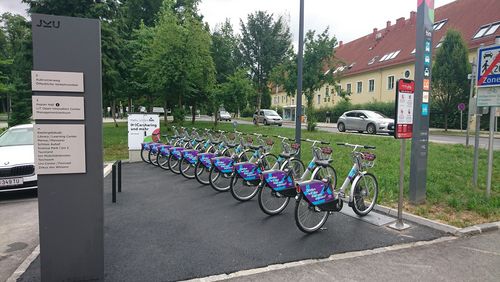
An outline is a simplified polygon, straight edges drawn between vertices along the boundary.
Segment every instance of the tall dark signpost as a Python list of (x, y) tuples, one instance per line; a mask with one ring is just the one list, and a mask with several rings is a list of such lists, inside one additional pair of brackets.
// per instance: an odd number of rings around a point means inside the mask
[(101, 67), (100, 24), (99, 20), (32, 14), (33, 63), (32, 80), (34, 129), (35, 164), (38, 177), (39, 223), (41, 260), (41, 281), (102, 281), (104, 276), (103, 233), (103, 169), (102, 146)]
[(416, 47), (415, 70), (415, 90), (413, 118), (413, 132), (411, 154), (410, 179), (409, 200), (413, 203), (423, 203), (426, 199), (426, 188), (429, 130), (430, 98), (432, 47), (432, 40), (434, 17), (434, 0), (417, 0), (418, 7), (417, 12)]

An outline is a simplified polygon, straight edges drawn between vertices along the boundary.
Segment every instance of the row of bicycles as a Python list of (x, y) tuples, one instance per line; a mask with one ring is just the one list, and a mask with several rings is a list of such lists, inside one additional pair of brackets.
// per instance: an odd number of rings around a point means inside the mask
[[(312, 233), (322, 228), (331, 213), (340, 211), (345, 201), (358, 216), (366, 216), (373, 208), (378, 198), (378, 183), (375, 175), (366, 171), (374, 166), (376, 155), (360, 149), (375, 150), (374, 146), (340, 143), (336, 145), (351, 147), (352, 167), (341, 186), (337, 188), (337, 173), (332, 164), (332, 149), (329, 142), (307, 139), (301, 141), (311, 144), (312, 158), (306, 167), (300, 158), (301, 145), (284, 136), (268, 136), (256, 133), (248, 134), (236, 131), (232, 132), (180, 128), (172, 127), (173, 136), (163, 135), (160, 143), (141, 143), (141, 157), (143, 161), (189, 179), (196, 179), (199, 183), (212, 187), (215, 191), (222, 192), (230, 191), (231, 195), (238, 201), (248, 201), (257, 196), (260, 209), (265, 213), (272, 216), (279, 214), (287, 207), (291, 198), (296, 200), (294, 212), (296, 224), (300, 230), (306, 233)], [(277, 139), (281, 146), (280, 154), (272, 154)]]

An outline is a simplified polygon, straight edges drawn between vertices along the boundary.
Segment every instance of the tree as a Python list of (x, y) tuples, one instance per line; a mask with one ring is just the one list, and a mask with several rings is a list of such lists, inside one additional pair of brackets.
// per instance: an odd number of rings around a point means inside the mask
[(468, 49), (459, 31), (449, 29), (440, 48), (438, 49), (432, 70), (432, 75), (433, 101), (444, 114), (444, 122), (445, 132), (448, 128), (448, 117), (451, 111), (461, 102), (467, 102), (468, 98), (469, 86), (467, 79), (467, 74), (471, 73), (471, 67), (468, 61)]
[[(303, 76), (303, 94), (306, 96), (307, 130), (314, 130), (315, 126), (315, 118), (313, 106), (314, 93), (326, 84), (335, 86), (336, 82), (332, 69), (335, 64), (334, 48), (336, 44), (336, 38), (329, 36), (329, 30), (328, 28), (320, 34), (316, 35), (314, 31), (308, 31), (305, 37), (304, 45)], [(288, 58), (284, 63), (275, 69), (272, 76), (275, 83), (279, 85), (283, 86), (288, 95), (295, 95), (297, 90), (297, 55), (289, 53)], [(341, 94), (345, 96), (346, 92)]]
[(19, 15), (13, 15), (5, 12), (0, 19), (0, 26), (2, 26), (4, 39), (3, 40), (3, 46), (0, 57), (4, 56), (2, 72), (4, 76), (3, 83), (4, 87), (3, 91), (7, 92), (7, 105), (11, 104), (11, 109), (12, 113), (9, 112), (8, 121), (10, 127), (19, 124), (28, 123), (31, 115), (31, 99), (30, 72), (32, 68), (31, 34), (29, 25), (25, 18)]
[(244, 108), (247, 104), (247, 99), (250, 95), (254, 93), (254, 89), (251, 81), (248, 76), (248, 72), (244, 69), (240, 69), (228, 77), (226, 82), (222, 83), (220, 86), (220, 91), (221, 93), (219, 102), (223, 104), (225, 109), (231, 112), (239, 114), (240, 110)]
[(212, 34), (212, 40), (211, 51), (216, 70), (216, 79), (217, 83), (223, 83), (227, 81), (229, 77), (235, 73), (239, 64), (238, 63), (238, 42), (237, 38), (234, 34), (232, 26), (228, 18), (224, 23), (216, 26), (214, 31)]
[(195, 9), (191, 6), (184, 7), (173, 1), (165, 1), (160, 14), (157, 25), (152, 29), (153, 37), (146, 49), (142, 62), (143, 68), (147, 70), (148, 84), (161, 98), (165, 104), (174, 106), (174, 120), (181, 123), (184, 119), (184, 105), (188, 104), (194, 113), (199, 102), (205, 100), (212, 89), (215, 79), (215, 68), (210, 52), (210, 34), (203, 25), (199, 16), (194, 13)]
[[(285, 59), (287, 52), (291, 47), (291, 35), (288, 27), (284, 19), (280, 17), (275, 21), (272, 14), (268, 14), (263, 11), (258, 11), (253, 14), (248, 15), (246, 24), (240, 19), (241, 33), (241, 39), (239, 46), (242, 64), (250, 70), (251, 76), (257, 90), (256, 105), (257, 110), (260, 110), (263, 105), (269, 108), (270, 104), (268, 82), (271, 71)], [(263, 96), (267, 97), (263, 101)]]

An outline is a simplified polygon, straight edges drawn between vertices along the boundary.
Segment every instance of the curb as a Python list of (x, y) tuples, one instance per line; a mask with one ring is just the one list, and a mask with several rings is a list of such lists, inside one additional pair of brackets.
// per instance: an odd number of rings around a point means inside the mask
[[(500, 230), (500, 221), (488, 223), (479, 224), (463, 228), (460, 228), (436, 221), (412, 214), (411, 213), (403, 212), (403, 219), (425, 226), (459, 237), (470, 236), (492, 231)], [(397, 218), (397, 210), (395, 209), (380, 205), (376, 205), (373, 209), (384, 214)]]

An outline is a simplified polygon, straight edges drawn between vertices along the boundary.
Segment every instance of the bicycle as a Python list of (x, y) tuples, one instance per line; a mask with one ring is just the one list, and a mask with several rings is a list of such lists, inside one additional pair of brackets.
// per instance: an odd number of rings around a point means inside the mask
[(268, 137), (265, 135), (254, 133), (260, 143), (260, 145), (252, 147), (256, 150), (251, 161), (236, 163), (234, 166), (234, 172), (230, 184), (230, 191), (232, 196), (239, 201), (247, 201), (253, 198), (258, 192), (261, 179), (261, 173), (266, 170), (275, 169), (279, 168), (280, 164), (277, 157), (274, 154), (270, 153), (274, 144), (274, 140), (270, 139), (270, 138), (264, 141), (261, 137)]
[[(206, 130), (205, 134), (205, 138), (201, 138), (195, 139), (196, 144), (194, 149), (187, 149), (182, 151), (181, 154), (182, 156), (179, 162), (179, 170), (181, 174), (185, 177), (189, 179), (194, 179), (196, 176), (196, 165), (198, 162), (198, 155), (205, 153), (214, 153), (216, 150), (214, 145), (218, 145), (217, 150), (221, 150), (225, 148), (225, 142), (220, 141), (216, 141), (212, 134), (211, 134)], [(223, 131), (219, 131), (219, 135), (223, 133)]]
[[(283, 165), (280, 170), (268, 171), (262, 173), (262, 181), (258, 199), (261, 210), (268, 215), (276, 215), (280, 213), (286, 208), (289, 203), (290, 199), (297, 195), (296, 183), (307, 180), (318, 179), (330, 179), (335, 184), (337, 180), (336, 171), (330, 164), (332, 161), (331, 156), (332, 150), (328, 147), (319, 147), (318, 144), (328, 145), (331, 143), (318, 140), (304, 139), (300, 140), (312, 143), (312, 149), (313, 157), (305, 170), (302, 174), (293, 167), (291, 163)], [(296, 146), (300, 144), (293, 144)]]
[[(356, 214), (360, 216), (365, 216), (372, 210), (376, 203), (378, 196), (378, 183), (375, 176), (365, 170), (373, 167), (376, 155), (368, 152), (356, 151), (361, 148), (374, 150), (377, 147), (345, 143), (336, 143), (340, 146), (348, 146), (353, 148), (351, 153), (353, 161), (353, 165), (339, 190), (337, 191), (334, 183), (327, 179), (306, 181), (298, 184), (297, 189), (298, 194), (296, 198), (295, 217), (296, 224), (300, 230), (306, 233), (313, 233), (322, 227), (325, 223), (330, 213), (340, 211), (343, 206), (343, 202), (347, 202)], [(350, 188), (349, 194), (345, 191)]]

